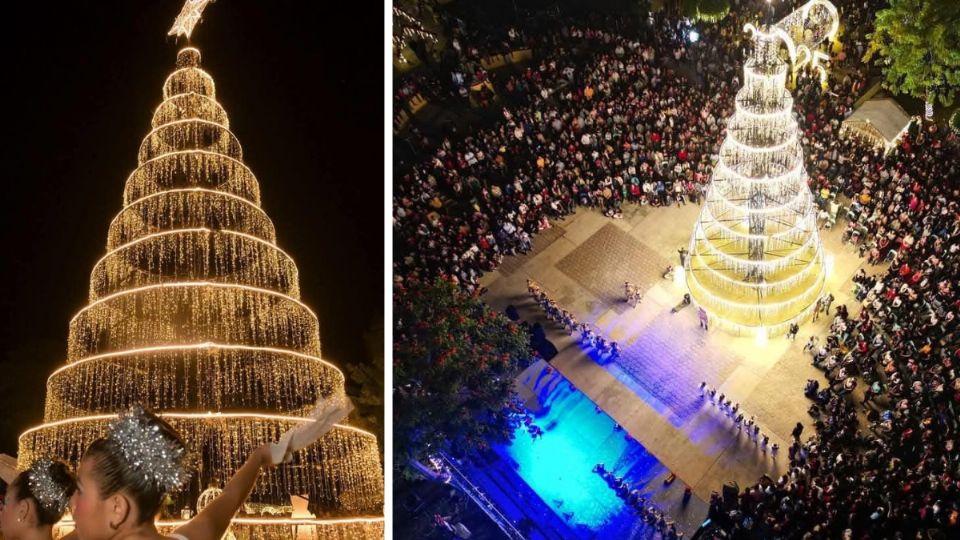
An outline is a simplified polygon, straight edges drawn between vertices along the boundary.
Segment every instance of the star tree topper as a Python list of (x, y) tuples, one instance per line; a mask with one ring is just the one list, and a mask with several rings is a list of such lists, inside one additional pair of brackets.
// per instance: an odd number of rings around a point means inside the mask
[(212, 3), (216, 0), (185, 0), (184, 6), (176, 18), (173, 26), (168, 33), (168, 35), (178, 36), (183, 35), (189, 39), (195, 25), (200, 21), (202, 13), (208, 4)]

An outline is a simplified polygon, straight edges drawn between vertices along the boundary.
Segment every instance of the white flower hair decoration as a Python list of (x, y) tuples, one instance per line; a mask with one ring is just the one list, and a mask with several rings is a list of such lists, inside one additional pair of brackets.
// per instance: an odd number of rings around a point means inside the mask
[(152, 423), (141, 406), (135, 405), (111, 424), (107, 437), (111, 441), (119, 448), (125, 460), (132, 469), (143, 476), (146, 481), (166, 492), (176, 492), (185, 486), (194, 472), (189, 455), (184, 447), (161, 434), (159, 425)]
[(51, 470), (54, 464), (50, 458), (42, 458), (32, 465), (27, 476), (30, 491), (41, 506), (48, 510), (53, 510), (59, 514), (64, 512), (69, 502), (66, 488), (58, 483), (53, 479)]

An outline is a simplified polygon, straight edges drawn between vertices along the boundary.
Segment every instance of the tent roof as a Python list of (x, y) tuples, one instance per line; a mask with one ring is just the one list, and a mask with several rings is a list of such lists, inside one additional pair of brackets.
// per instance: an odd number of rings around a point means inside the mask
[(17, 459), (5, 454), (0, 454), (0, 479), (1, 479), (8, 484), (12, 483), (17, 474)]
[(910, 122), (911, 118), (892, 98), (868, 100), (842, 123), (847, 127), (862, 127), (862, 124), (869, 123), (873, 131), (885, 139), (888, 144), (892, 144), (897, 137)]

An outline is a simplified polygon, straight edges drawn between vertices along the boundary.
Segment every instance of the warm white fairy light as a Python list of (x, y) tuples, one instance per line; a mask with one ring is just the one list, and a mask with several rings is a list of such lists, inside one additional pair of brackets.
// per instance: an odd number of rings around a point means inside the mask
[[(111, 250), (95, 264), (91, 274), (90, 300), (95, 301), (119, 290), (139, 290), (138, 286), (153, 285), (162, 280), (168, 287), (170, 279), (192, 280), (201, 284), (211, 278), (233, 281), (239, 286), (275, 291), (299, 301), (298, 271), (292, 258), (272, 242), (253, 235), (224, 228), (215, 230), (205, 227), (192, 227), (147, 234)], [(170, 255), (165, 259), (157, 259), (155, 255), (160, 250)], [(206, 210), (200, 209), (195, 215), (205, 216)], [(205, 207), (198, 200), (196, 206)], [(215, 249), (210, 253), (211, 243)], [(178, 272), (172, 275), (175, 266)]]
[(809, 265), (804, 266), (801, 272), (794, 274), (787, 278), (773, 281), (767, 281), (760, 283), (745, 282), (740, 279), (735, 279), (728, 276), (722, 272), (710, 266), (701, 254), (697, 254), (693, 256), (700, 258), (698, 268), (708, 271), (719, 279), (723, 280), (740, 288), (746, 287), (764, 290), (768, 290), (772, 288), (778, 288), (789, 287), (810, 276), (816, 269), (816, 267)]
[(222, 132), (229, 136), (231, 143), (235, 143), (237, 147), (237, 152), (242, 156), (242, 148), (236, 136), (224, 125), (214, 121), (196, 118), (189, 118), (187, 119), (173, 120), (161, 124), (152, 129), (145, 137), (144, 144), (149, 144), (153, 138), (158, 137), (163, 131), (172, 131), (178, 136), (182, 136), (190, 134), (188, 130), (194, 130), (201, 131), (205, 128), (211, 128)]
[(779, 231), (768, 234), (752, 234), (739, 230), (713, 218), (712, 213), (711, 214), (708, 206), (701, 210), (704, 213), (707, 221), (712, 221), (714, 225), (728, 234), (737, 235), (750, 239), (761, 239), (770, 238), (775, 239), (781, 237), (789, 237), (796, 234), (804, 228), (809, 226), (807, 223), (801, 220), (787, 228)]
[(184, 5), (175, 20), (173, 27), (169, 30), (168, 35), (176, 36), (178, 37), (182, 35), (189, 39), (195, 26), (201, 19), (203, 11), (208, 5), (216, 0), (185, 0)]
[[(256, 412), (245, 411), (224, 413), (211, 411), (204, 413), (182, 413), (174, 412), (160, 413), (159, 416), (168, 419), (220, 419), (224, 420), (243, 419), (272, 420), (293, 423), (315, 422), (316, 419), (290, 416), (265, 414)], [(91, 415), (93, 416), (77, 417), (46, 423), (29, 428), (20, 435), (21, 439), (42, 430), (75, 423), (88, 422), (109, 422), (115, 419), (118, 415)], [(376, 439), (375, 435), (365, 430), (348, 425), (334, 424), (337, 428), (355, 432)]]
[(193, 282), (166, 282), (119, 291), (97, 299), (80, 310), (71, 320), (71, 324), (92, 308), (116, 298), (157, 289), (168, 289), (191, 288), (196, 287), (222, 289), (232, 289), (273, 296), (295, 303), (316, 319), (316, 315), (311, 308), (294, 297), (274, 291), (257, 287), (238, 284), (201, 281)]
[[(197, 187), (192, 188), (172, 189), (161, 192), (151, 194), (130, 202), (125, 206), (134, 206), (142, 203), (159, 196), (167, 196), (178, 193), (202, 193), (211, 194), (218, 197), (224, 197), (231, 198), (242, 204), (249, 206), (250, 210), (264, 215), (266, 218), (266, 213), (258, 206), (248, 200), (230, 193)], [(111, 227), (121, 217), (122, 212), (111, 221)]]
[(248, 352), (253, 351), (265, 351), (300, 357), (321, 363), (343, 375), (342, 371), (335, 365), (318, 357), (291, 350), (267, 347), (258, 347), (210, 342), (205, 343), (159, 346), (119, 351), (91, 356), (63, 366), (52, 373), (50, 377), (88, 362), (101, 359), (140, 355), (148, 353), (159, 353), (175, 351), (204, 350), (210, 349), (223, 350), (236, 350)]
[(722, 326), (739, 334), (751, 334), (764, 343), (768, 335), (785, 332), (791, 324), (807, 318), (825, 283), (825, 265), (822, 245), (816, 226), (814, 202), (808, 186), (798, 128), (792, 111), (793, 100), (785, 86), (789, 67), (779, 57), (780, 46), (785, 46), (794, 70), (807, 65), (824, 73), (822, 62), (829, 57), (817, 49), (820, 43), (836, 36), (838, 21), (835, 6), (824, 0), (813, 0), (768, 29), (748, 24), (744, 30), (752, 34), (755, 50), (744, 66), (744, 85), (737, 95), (735, 112), (728, 122), (727, 136), (721, 147), (708, 195), (690, 242), (686, 281), (693, 301)]
[[(233, 194), (260, 205), (259, 187), (252, 172), (242, 161), (221, 153), (205, 150), (186, 150), (170, 151), (150, 159), (140, 161), (140, 166), (129, 175), (124, 190), (124, 203), (128, 204), (133, 201), (158, 192), (167, 191), (167, 183), (177, 181), (186, 181), (192, 187), (196, 187), (208, 179), (211, 171), (226, 175), (228, 180), (217, 187), (225, 193)], [(177, 178), (181, 174), (187, 178)]]
[(739, 268), (752, 269), (767, 272), (774, 272), (797, 264), (796, 259), (809, 254), (808, 250), (817, 243), (817, 237), (809, 234), (809, 230), (798, 229), (795, 235), (800, 236), (807, 236), (804, 244), (800, 245), (797, 249), (786, 254), (774, 253), (767, 253), (768, 258), (754, 260), (750, 258), (728, 253), (731, 247), (728, 242), (732, 240), (763, 241), (763, 235), (743, 235), (728, 228), (724, 232), (731, 231), (732, 235), (723, 234), (717, 235), (707, 235), (701, 231), (697, 234), (703, 242), (702, 249), (698, 249), (696, 254), (706, 259), (713, 257), (719, 258), (730, 265)]
[[(297, 538), (305, 538), (319, 540), (363, 540), (375, 538), (384, 538), (385, 529), (383, 517), (362, 517), (338, 519), (282, 518), (261, 518), (237, 517), (231, 521), (231, 528), (238, 538), (262, 538), (266, 540), (289, 540), (297, 529)], [(161, 534), (168, 534), (187, 523), (187, 520), (160, 520), (155, 523)], [(75, 528), (75, 522), (71, 519), (64, 519), (56, 525), (59, 534), (67, 534)]]
[(413, 39), (418, 39), (435, 43), (438, 42), (436, 35), (432, 32), (426, 30), (421, 22), (398, 7), (393, 6), (393, 14), (395, 18), (394, 26), (394, 30), (392, 42), (395, 49), (399, 51), (406, 47), (409, 41)]
[[(104, 434), (110, 419), (136, 402), (153, 409), (170, 422), (202, 462), (190, 488), (175, 496), (178, 509), (195, 503), (200, 490), (212, 483), (223, 486), (256, 446), (277, 440), (287, 429), (310, 420), (305, 418), (320, 400), (343, 397), (345, 377), (335, 365), (321, 359), (319, 323), (313, 310), (300, 300), (298, 269), (291, 256), (277, 246), (273, 223), (260, 207), (259, 184), (243, 160), (241, 144), (230, 130), (226, 112), (216, 100), (213, 77), (199, 69), (200, 51), (189, 46), (178, 53), (176, 70), (163, 82), (163, 102), (155, 109), (150, 129), (138, 151), (138, 165), (125, 182), (123, 207), (109, 225), (106, 252), (92, 269), (89, 302), (70, 321), (66, 363), (48, 377), (44, 423), (21, 434), (19, 456), (25, 463), (46, 455), (77, 463), (85, 447)], [(315, 444), (298, 452), (292, 463), (264, 472), (253, 492), (253, 503), (282, 509), (292, 494), (306, 494), (324, 510), (323, 519), (297, 519), (283, 513), (272, 519), (240, 514), (230, 526), (237, 538), (290, 539), (291, 527), (311, 531), (307, 537), (320, 540), (383, 538), (383, 477), (375, 435), (349, 425), (338, 425)], [(160, 521), (164, 532), (182, 522)], [(73, 525), (65, 521), (58, 534)]]

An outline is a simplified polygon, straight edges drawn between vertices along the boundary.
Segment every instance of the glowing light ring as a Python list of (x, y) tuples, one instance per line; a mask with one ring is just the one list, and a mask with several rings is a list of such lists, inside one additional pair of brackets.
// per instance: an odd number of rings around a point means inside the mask
[[(204, 193), (233, 199), (243, 204), (259, 213), (273, 229), (272, 221), (264, 210), (249, 200), (229, 192), (220, 191), (196, 187), (198, 188), (180, 188), (157, 192), (139, 198), (124, 206), (118, 214), (112, 219), (108, 229), (112, 231), (117, 226), (116, 222), (120, 218), (129, 210), (138, 205), (156, 197), (164, 196), (169, 194), (190, 193)], [(275, 235), (275, 230), (269, 239), (263, 239), (276, 246)], [(115, 246), (114, 249), (121, 246)], [(222, 230), (230, 230), (228, 229), (219, 229)]]
[(725, 159), (721, 156), (717, 166), (716, 170), (721, 170), (728, 171), (738, 182), (768, 186), (780, 184), (791, 184), (805, 173), (803, 161), (799, 160), (798, 164), (792, 169), (782, 174), (775, 176), (753, 177), (743, 175), (727, 164)]
[[(688, 278), (692, 278), (697, 285), (707, 294), (711, 301), (740, 309), (753, 310), (769, 310), (790, 305), (807, 300), (809, 292), (818, 287), (822, 289), (823, 284), (825, 280), (825, 276), (818, 278), (815, 283), (799, 294), (795, 298), (785, 301), (761, 304), (755, 303), (746, 303), (723, 299), (714, 295), (711, 288), (704, 285), (698, 278), (695, 272), (687, 270)], [(815, 261), (823, 260), (820, 256), (816, 256)]]
[(256, 211), (261, 214), (269, 220), (269, 217), (263, 209), (249, 200), (229, 192), (213, 190), (205, 188), (196, 187), (194, 188), (179, 188), (156, 192), (137, 199), (124, 206), (120, 213), (115, 216), (111, 222), (111, 225), (127, 209), (152, 198), (173, 193), (189, 192), (207, 193), (221, 195), (225, 197), (234, 199), (245, 204)]
[(752, 147), (737, 140), (734, 133), (735, 130), (727, 129), (728, 136), (726, 140), (743, 149), (748, 152), (756, 153), (765, 152), (773, 152), (781, 150), (789, 146), (797, 143), (797, 136), (794, 132), (785, 142), (772, 146), (758, 147)]
[[(162, 109), (170, 105), (175, 100), (188, 97), (197, 97), (210, 102), (221, 112), (224, 119), (225, 124), (220, 124), (229, 129), (229, 118), (223, 106), (214, 98), (200, 93), (191, 91), (174, 94), (163, 100), (155, 109), (151, 117), (155, 120)], [(150, 125), (154, 128), (161, 127), (161, 126), (152, 124)]]
[[(774, 281), (767, 281), (763, 283), (754, 283), (733, 279), (714, 268), (708, 263), (700, 253), (696, 253), (694, 258), (702, 262), (703, 267), (694, 268), (691, 266), (687, 271), (694, 272), (702, 270), (706, 270), (720, 279), (741, 286), (747, 286), (751, 288), (763, 289), (781, 286), (801, 281), (811, 270), (816, 268), (816, 260), (813, 261), (797, 274), (785, 279)], [(705, 288), (700, 281), (697, 282), (701, 284), (701, 288)]]
[(163, 84), (163, 96), (165, 101), (171, 96), (181, 94), (182, 92), (175, 94), (168, 93), (168, 85), (173, 77), (185, 71), (192, 70), (198, 72), (207, 83), (208, 81), (211, 92), (209, 97), (214, 98), (215, 96), (215, 84), (213, 78), (201, 68), (193, 66), (189, 66), (174, 70), (165, 80)]
[[(773, 261), (758, 261), (747, 259), (741, 259), (723, 252), (716, 247), (709, 240), (702, 228), (701, 224), (698, 224), (696, 239), (702, 239), (704, 244), (708, 247), (708, 251), (715, 252), (722, 258), (732, 262), (732, 264), (742, 267), (746, 266), (751, 267), (758, 267), (770, 269), (782, 269), (802, 252), (806, 250), (814, 241), (817, 235), (811, 235), (806, 242), (795, 250), (784, 256)], [(699, 253), (700, 249), (695, 251)]]
[(273, 243), (258, 237), (244, 233), (225, 229), (211, 229), (204, 227), (196, 228), (172, 229), (171, 230), (154, 233), (144, 236), (110, 250), (95, 263), (94, 269), (112, 255), (120, 251), (142, 242), (156, 237), (184, 233), (219, 233), (243, 237), (268, 246), (276, 250), (281, 254), (292, 262), (292, 258), (284, 251)]
[[(236, 145), (238, 156), (242, 157), (243, 153), (242, 146), (235, 134), (228, 128), (221, 124), (214, 122), (201, 119), (186, 119), (169, 122), (152, 130), (143, 139), (138, 154), (138, 161), (142, 164), (164, 155), (180, 152), (179, 150), (173, 151), (164, 151), (153, 157), (144, 159), (145, 155), (149, 155), (151, 151), (146, 145), (151, 141), (151, 137), (159, 137), (159, 131), (175, 127), (174, 124), (191, 123), (205, 124), (224, 131), (228, 135), (229, 141), (228, 146)], [(233, 159), (240, 160), (221, 152), (210, 152), (213, 154)], [(159, 141), (166, 145), (166, 142)]]
[[(208, 413), (157, 413), (159, 417), (192, 420), (241, 419), (251, 419), (297, 423), (315, 422), (314, 419), (290, 416), (267, 414), (251, 412), (233, 412), (227, 413), (212, 412)], [(97, 415), (78, 417), (50, 422), (29, 428), (20, 435), (19, 440), (35, 432), (71, 424), (86, 422), (108, 422), (118, 417), (115, 413), (106, 415)], [(334, 424), (335, 428), (356, 432), (366, 437), (376, 439), (375, 435), (367, 431), (353, 426), (342, 424)]]
[(152, 136), (158, 133), (159, 131), (169, 127), (181, 124), (194, 123), (206, 124), (223, 130), (227, 133), (240, 145), (239, 140), (228, 127), (213, 121), (199, 118), (185, 118), (187, 119), (174, 120), (157, 126), (147, 133), (142, 140), (144, 142)]
[[(809, 301), (809, 298), (814, 296), (809, 293), (815, 289), (822, 289), (824, 279), (819, 279), (799, 295), (795, 298), (786, 301), (764, 304), (738, 302), (724, 299), (712, 294), (711, 289), (702, 284), (693, 273), (689, 276), (692, 277), (701, 290), (706, 294), (710, 302), (717, 304), (721, 304), (735, 308), (750, 311), (766, 311), (777, 310), (797, 303)], [(713, 308), (704, 307), (708, 312)], [(727, 317), (723, 320), (730, 320)], [(701, 302), (701, 305), (706, 303)]]
[[(173, 284), (176, 280), (195, 281), (208, 281), (251, 286), (272, 290), (296, 298), (300, 295), (298, 270), (293, 259), (276, 246), (261, 238), (253, 244), (269, 253), (257, 253), (268, 259), (271, 253), (277, 256), (276, 267), (265, 270), (240, 266), (233, 268), (228, 272), (219, 273), (215, 276), (201, 275), (165, 276), (149, 275), (132, 278), (124, 276), (122, 272), (131, 267), (136, 268), (137, 255), (134, 251), (132, 258), (127, 258), (128, 251), (135, 245), (167, 236), (181, 237), (185, 233), (205, 232), (186, 229), (175, 229), (168, 231), (148, 235), (112, 250), (91, 270), (91, 286), (87, 301), (94, 302), (102, 296), (121, 291), (126, 287), (138, 287), (142, 285), (164, 283)], [(248, 234), (226, 229), (217, 229), (209, 233), (250, 240), (257, 237)], [(200, 244), (191, 245), (187, 242), (189, 249), (194, 249), (202, 256), (208, 252), (207, 246)], [(120, 275), (114, 265), (121, 265)], [(160, 281), (166, 277), (169, 281)]]
[(280, 298), (294, 303), (305, 310), (318, 323), (316, 315), (310, 308), (297, 299), (285, 294), (267, 289), (237, 284), (201, 281), (193, 281), (191, 282), (171, 282), (161, 283), (120, 291), (100, 298), (86, 306), (71, 318), (70, 322), (71, 326), (77, 318), (92, 308), (104, 302), (123, 296), (134, 294), (153, 289), (174, 289), (194, 287), (246, 290)]
[(212, 349), (243, 350), (247, 351), (266, 352), (289, 355), (317, 362), (336, 371), (344, 379), (344, 373), (337, 366), (317, 356), (289, 349), (260, 346), (251, 346), (210, 342), (204, 342), (195, 344), (173, 345), (158, 346), (124, 350), (98, 354), (76, 360), (54, 371), (47, 379), (48, 383), (55, 375), (79, 366), (88, 362), (109, 358), (142, 354), (146, 354), (171, 350), (182, 351)]
[(708, 314), (710, 320), (720, 328), (728, 329), (739, 335), (755, 335), (759, 332), (766, 332), (772, 335), (778, 335), (788, 330), (789, 326), (795, 323), (800, 323), (810, 316), (815, 306), (815, 303), (808, 307), (792, 318), (774, 324), (770, 324), (765, 322), (760, 325), (746, 325), (734, 322), (718, 316), (709, 308), (693, 300), (693, 304), (704, 309)]
[[(228, 236), (234, 236), (250, 240), (273, 251), (282, 258), (293, 275), (287, 276), (289, 280), (289, 292), (275, 291), (282, 294), (298, 294), (299, 288), (297, 282), (297, 268), (292, 258), (280, 248), (268, 241), (245, 233), (224, 229), (190, 228), (186, 229), (174, 229), (144, 236), (120, 246), (110, 251), (98, 260), (91, 272), (91, 287), (88, 301), (94, 302), (98, 300), (105, 291), (98, 290), (98, 272), (102, 272), (105, 281), (108, 271), (105, 267), (107, 260), (117, 256), (121, 256), (122, 252), (138, 244), (158, 237), (179, 235), (186, 233), (222, 234)], [(171, 285), (179, 282), (168, 280), (167, 284)], [(216, 282), (220, 283), (230, 283), (228, 282)]]
[(701, 219), (702, 223), (708, 224), (712, 226), (716, 226), (725, 231), (729, 232), (731, 237), (737, 238), (754, 239), (768, 239), (772, 238), (777, 239), (781, 237), (789, 236), (798, 232), (805, 232), (808, 230), (800, 225), (810, 225), (804, 221), (809, 220), (809, 216), (805, 216), (799, 220), (796, 225), (786, 230), (777, 233), (758, 235), (737, 231), (728, 226), (722, 221), (715, 216), (706, 204), (702, 211), (710, 215), (705, 219)]
[(127, 192), (130, 188), (132, 178), (146, 166), (156, 161), (183, 155), (201, 155), (209, 157), (214, 157), (230, 161), (246, 170), (250, 178), (254, 193), (253, 192), (254, 199), (247, 199), (256, 205), (260, 204), (259, 195), (259, 186), (255, 176), (250, 168), (242, 161), (221, 153), (197, 149), (167, 152), (139, 163), (137, 168), (129, 174), (125, 183), (124, 200), (127, 200)]
[[(735, 100), (735, 106), (736, 114), (748, 117), (757, 118), (771, 118), (785, 115), (783, 111), (777, 111), (769, 113), (756, 113), (749, 110), (740, 103), (741, 99), (739, 96)], [(792, 98), (789, 98), (789, 108), (792, 108)]]
[(797, 215), (805, 215), (805, 212), (798, 210), (793, 210), (794, 205), (799, 205), (803, 198), (808, 196), (813, 197), (809, 193), (809, 188), (805, 194), (802, 189), (797, 191), (796, 195), (789, 201), (782, 205), (774, 207), (759, 209), (750, 209), (746, 207), (738, 205), (722, 196), (718, 194), (716, 198), (712, 199), (708, 199), (707, 203), (721, 201), (727, 206), (741, 212), (745, 215), (752, 213), (761, 214), (771, 214), (783, 211), (788, 211)]

